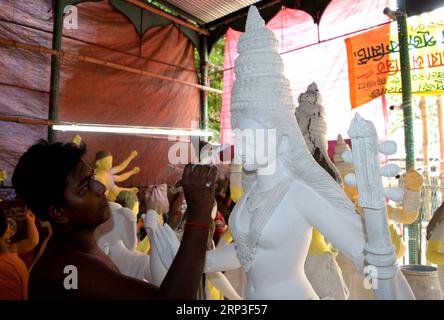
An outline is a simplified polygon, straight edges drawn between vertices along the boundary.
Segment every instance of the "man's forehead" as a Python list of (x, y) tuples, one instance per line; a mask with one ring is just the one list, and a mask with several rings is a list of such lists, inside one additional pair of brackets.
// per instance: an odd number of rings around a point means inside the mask
[(69, 175), (71, 179), (75, 180), (79, 180), (91, 174), (93, 170), (93, 168), (82, 158), (76, 166), (74, 170), (72, 171), (70, 175)]

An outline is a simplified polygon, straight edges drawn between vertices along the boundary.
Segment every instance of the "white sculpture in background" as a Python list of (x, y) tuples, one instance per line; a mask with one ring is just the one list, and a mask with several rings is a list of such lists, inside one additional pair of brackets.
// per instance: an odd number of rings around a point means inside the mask
[(136, 217), (130, 209), (123, 207), (119, 204), (114, 202), (109, 202), (111, 217), (104, 223), (97, 227), (94, 233), (95, 238), (98, 245), (110, 258), (117, 267), (121, 273), (131, 277), (152, 282), (150, 264), (150, 256), (136, 250), (137, 240)]
[[(334, 179), (341, 185), (343, 179), (328, 155), (327, 125), (325, 121), (325, 110), (322, 104), (321, 95), (315, 82), (308, 86), (306, 92), (300, 94), (298, 98), (299, 105), (296, 109), (295, 115), (302, 134), (309, 150), (318, 164)], [(317, 295), (321, 298), (332, 298), (336, 300), (344, 300), (348, 299), (349, 291), (345, 282), (340, 268), (336, 260), (336, 255), (331, 249), (325, 240), (323, 235), (317, 230), (313, 228), (311, 241), (304, 268), (307, 278), (312, 286)]]
[(317, 84), (314, 82), (308, 86), (306, 92), (300, 94), (298, 98), (299, 105), (296, 109), (295, 113), (299, 127), (307, 145), (309, 151), (317, 162), (340, 184), (342, 184), (342, 179), (340, 174), (328, 155), (327, 125), (325, 121), (325, 110), (322, 104), (322, 99)]
[[(438, 276), (441, 289), (444, 298), (444, 221), (442, 220), (437, 225), (433, 231), (427, 245), (427, 260), (432, 263), (437, 264)], [(442, 209), (441, 207), (437, 210)]]
[[(235, 136), (235, 149), (245, 171), (253, 172), (255, 179), (239, 201), (230, 216), (229, 225), (234, 238), (233, 244), (207, 252), (205, 269), (212, 272), (234, 269), (241, 265), (247, 273), (248, 279), (246, 299), (319, 299), (304, 274), (304, 264), (309, 246), (312, 226), (316, 228), (362, 272), (364, 268), (365, 237), (363, 224), (353, 205), (338, 184), (317, 164), (308, 150), (294, 115), (295, 108), (288, 80), (283, 76), (284, 66), (278, 51), (278, 43), (272, 31), (268, 30), (255, 7), (251, 5), (247, 19), (246, 32), (240, 37), (238, 45), (239, 56), (235, 63), (236, 79), (233, 86), (232, 105), (232, 126), (239, 132), (267, 130), (276, 133), (274, 141), (268, 141), (274, 135), (266, 135), (260, 139), (256, 135)], [(408, 299), (413, 297), (407, 282), (399, 270), (395, 269), (396, 291), (392, 298)], [(270, 146), (275, 142), (275, 151), (259, 159), (254, 159), (266, 145)]]

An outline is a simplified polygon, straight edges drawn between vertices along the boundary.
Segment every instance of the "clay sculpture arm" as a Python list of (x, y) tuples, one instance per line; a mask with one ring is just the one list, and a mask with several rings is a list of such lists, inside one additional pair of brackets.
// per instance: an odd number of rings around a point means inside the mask
[(444, 252), (442, 251), (444, 238), (444, 224), (442, 221), (435, 229), (433, 232), (431, 237), (428, 242), (427, 247), (426, 256), (428, 261), (435, 264), (444, 264)]
[(133, 175), (138, 173), (140, 172), (140, 168), (138, 167), (134, 167), (133, 169), (125, 173), (118, 175), (113, 175), (113, 178), (114, 182), (121, 182), (126, 180)]
[(117, 166), (112, 168), (111, 170), (111, 174), (116, 174), (126, 169), (126, 168), (129, 164), (138, 154), (136, 150), (133, 150), (127, 158), (121, 163)]
[(428, 261), (435, 264), (444, 264), (444, 253), (440, 252), (440, 247), (441, 249), (443, 245), (443, 241), (439, 240), (429, 240), (427, 247), (426, 256)]
[(207, 277), (213, 284), (224, 296), (230, 300), (242, 300), (242, 298), (240, 297), (226, 277), (220, 272), (214, 272), (212, 273), (206, 273)]
[(207, 251), (206, 256), (204, 271), (205, 273), (212, 272), (218, 272), (236, 269), (242, 267), (236, 253), (234, 242), (230, 244), (222, 247), (218, 247), (213, 250)]
[[(143, 216), (145, 226), (151, 245), (151, 257), (150, 262), (151, 268), (152, 282), (156, 285), (162, 282), (163, 278), (168, 270), (176, 254), (180, 244), (174, 231), (166, 224), (161, 225), (158, 218), (158, 214), (151, 209), (147, 214)], [(204, 273), (211, 272), (216, 272), (240, 268), (240, 263), (237, 257), (234, 244), (231, 244), (226, 246), (217, 248), (214, 250), (207, 251), (204, 270)]]
[[(364, 229), (363, 223), (359, 214), (352, 213), (354, 205), (350, 202), (350, 208), (342, 210), (335, 207), (328, 201), (309, 186), (305, 184), (297, 184), (292, 186), (289, 192), (293, 192), (296, 194), (304, 193), (304, 197), (299, 197), (295, 198), (294, 206), (299, 211), (305, 213), (304, 216), (309, 225), (318, 230), (339, 251), (343, 253), (354, 265), (358, 272), (364, 273), (364, 262), (365, 258), (363, 253), (365, 248)], [(341, 187), (337, 185), (338, 189)]]
[(400, 207), (388, 207), (388, 213), (389, 219), (405, 224), (410, 224), (414, 222), (418, 218), (420, 206), (420, 198), (423, 181), (423, 177), (415, 170), (411, 170), (406, 173), (405, 178), (405, 183), (403, 199)]

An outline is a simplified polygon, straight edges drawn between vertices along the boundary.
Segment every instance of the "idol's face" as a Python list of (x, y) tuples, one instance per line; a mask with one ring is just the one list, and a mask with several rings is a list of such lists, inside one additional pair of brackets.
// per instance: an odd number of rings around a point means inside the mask
[(235, 155), (236, 159), (241, 162), (244, 170), (249, 171), (262, 171), (266, 169), (270, 172), (270, 168), (274, 168), (276, 163), (276, 130), (264, 128), (264, 126), (258, 122), (252, 119), (240, 118), (234, 121), (234, 133)]

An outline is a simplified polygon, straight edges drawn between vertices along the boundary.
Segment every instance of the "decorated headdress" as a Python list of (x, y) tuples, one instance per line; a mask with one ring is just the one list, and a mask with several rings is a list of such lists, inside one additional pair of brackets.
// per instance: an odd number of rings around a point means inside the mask
[(237, 46), (239, 55), (235, 62), (235, 70), (236, 78), (233, 85), (231, 103), (231, 112), (234, 113), (238, 111), (249, 110), (264, 112), (264, 111), (284, 113), (285, 111), (294, 112), (295, 107), (289, 81), (284, 77), (284, 65), (278, 50), (279, 43), (273, 32), (265, 27), (265, 23), (255, 6), (250, 6), (246, 24), (245, 33), (241, 35)]

